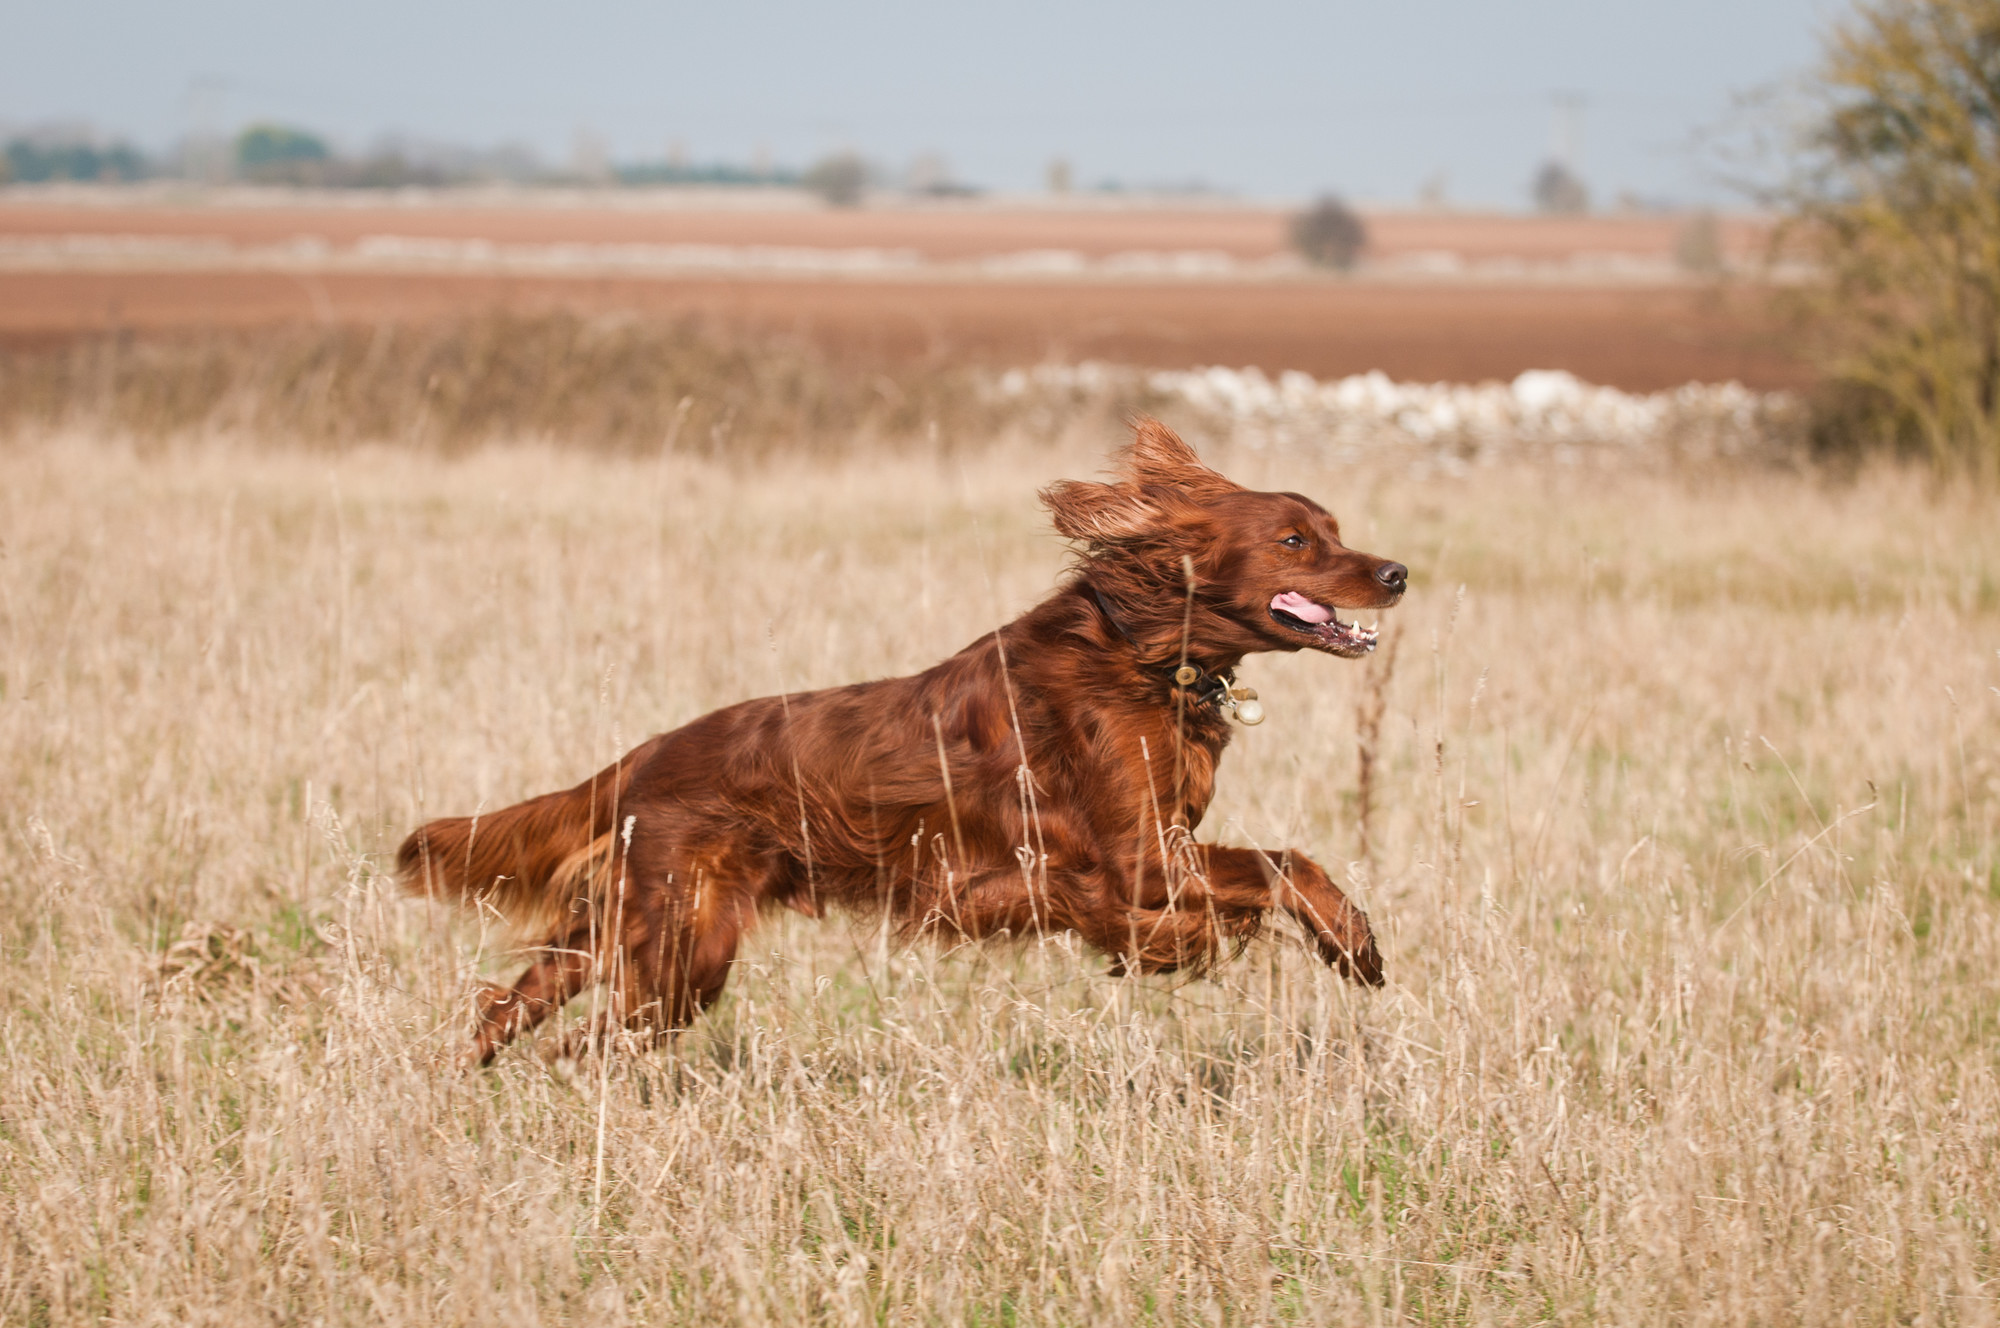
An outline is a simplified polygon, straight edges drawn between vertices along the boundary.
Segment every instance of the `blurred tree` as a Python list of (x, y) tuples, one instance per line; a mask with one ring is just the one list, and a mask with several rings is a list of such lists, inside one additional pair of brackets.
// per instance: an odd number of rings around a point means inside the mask
[(1570, 167), (1558, 160), (1550, 160), (1545, 163), (1538, 172), (1532, 185), (1532, 194), (1537, 208), (1544, 213), (1567, 215), (1581, 214), (1588, 211), (1589, 197), (1587, 188)]
[(1924, 454), (1941, 466), (2000, 481), (2000, 0), (1866, 0), (1833, 33), (1815, 85), (1821, 101), (1805, 168), (1792, 188), (1789, 240), (1801, 242), (1824, 278), (1804, 294), (1827, 390), (1819, 416), (1821, 442), (1850, 445), (1885, 440)]
[(1291, 226), (1291, 236), (1294, 247), (1309, 261), (1316, 265), (1345, 270), (1354, 266), (1367, 242), (1366, 227), (1359, 215), (1337, 196), (1329, 195), (1321, 198), (1310, 208), (1294, 217)]
[(867, 182), (867, 167), (859, 156), (852, 153), (843, 153), (824, 158), (812, 167), (802, 179), (806, 187), (819, 194), (829, 205), (837, 207), (852, 207), (860, 204)]
[(238, 167), (249, 178), (273, 182), (294, 183), (315, 182), (332, 155), (324, 141), (305, 131), (270, 123), (258, 123), (245, 128), (236, 139), (236, 155)]

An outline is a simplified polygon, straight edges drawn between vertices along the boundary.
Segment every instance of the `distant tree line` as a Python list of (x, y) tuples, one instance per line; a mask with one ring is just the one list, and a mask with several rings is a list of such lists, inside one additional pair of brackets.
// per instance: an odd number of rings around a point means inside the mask
[[(243, 128), (231, 141), (189, 142), (168, 153), (150, 154), (126, 142), (103, 142), (81, 129), (49, 129), (17, 134), (0, 144), (0, 183), (131, 182), (153, 178), (234, 179), (261, 184), (329, 188), (388, 188), (447, 185), (501, 180), (524, 184), (598, 183), (600, 178), (550, 165), (521, 148), (488, 152), (385, 144), (360, 153), (341, 152), (323, 136), (299, 127), (263, 121)], [(807, 173), (781, 167), (751, 167), (724, 162), (692, 163), (673, 161), (613, 165), (600, 179), (622, 185), (807, 186)]]
[(622, 184), (636, 186), (665, 185), (756, 186), (782, 185), (795, 186), (803, 182), (800, 172), (786, 168), (761, 169), (723, 162), (701, 164), (661, 161), (615, 165), (611, 168), (613, 178)]
[(18, 136), (8, 140), (0, 154), (0, 180), (33, 183), (60, 182), (118, 182), (140, 180), (156, 172), (153, 163), (137, 149), (125, 144), (102, 146), (80, 139), (65, 139), (42, 136)]
[(256, 184), (339, 189), (439, 186), (500, 181), (526, 185), (780, 187), (808, 189), (834, 207), (858, 206), (872, 189), (887, 187), (907, 195), (942, 198), (972, 196), (980, 191), (954, 178), (944, 160), (935, 154), (920, 155), (900, 177), (848, 150), (827, 155), (803, 170), (764, 163), (749, 165), (727, 161), (687, 162), (677, 145), (662, 159), (607, 163), (597, 139), (587, 161), (582, 150), (570, 168), (550, 165), (522, 147), (483, 151), (387, 142), (360, 153), (348, 152), (308, 129), (276, 122), (256, 122), (230, 139), (189, 140), (170, 152), (152, 156), (126, 143), (103, 144), (81, 129), (47, 129), (16, 136), (0, 144), (0, 183), (125, 182), (154, 178), (186, 178), (214, 184), (233, 179)]

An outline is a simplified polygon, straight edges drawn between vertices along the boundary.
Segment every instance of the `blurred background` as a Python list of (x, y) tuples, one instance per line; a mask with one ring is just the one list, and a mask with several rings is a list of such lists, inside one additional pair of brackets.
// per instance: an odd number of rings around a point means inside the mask
[(1759, 280), (1769, 228), (1754, 193), (1759, 166), (1731, 153), (1748, 115), (1811, 64), (1824, 16), (1812, 2), (1256, 5), (922, 6), (899, 4), (694, 6), (356, 3), (333, 7), (92, 1), (59, 6), (9, 5), (0, 57), (0, 347), (44, 352), (103, 335), (297, 325), (409, 324), (497, 311), (695, 320), (718, 335), (781, 335), (872, 373), (918, 361), (1006, 365), (1091, 359), (1179, 370), (1207, 365), (1471, 382), (1549, 368), (1631, 391), (1737, 378), (1757, 390), (1800, 386), (1807, 373), (1734, 276)]
[[(1984, 349), (2000, 326), (1994, 120), (2000, 28), (1992, 0), (1473, 3), (1015, 6), (491, 4), (268, 6), (211, 0), (168, 7), (90, 0), (7, 9), (0, 85), (0, 421), (95, 414), (148, 430), (277, 424), (349, 437), (475, 437), (522, 426), (561, 440), (654, 444), (668, 432), (813, 440), (841, 432), (931, 437), (1031, 369), (1038, 390), (1117, 380), (1115, 409), (1188, 394), (1156, 374), (1210, 373), (1223, 415), (1315, 427), (1363, 402), (1397, 436), (1475, 453), (1466, 411), (1537, 421), (1559, 404), (1579, 437), (1669, 409), (1650, 398), (1692, 384), (1739, 385), (1765, 432), (1840, 450), (1879, 445), (2000, 474), (2000, 372)], [(1441, 384), (1508, 389), (1473, 401), (1412, 392)]]

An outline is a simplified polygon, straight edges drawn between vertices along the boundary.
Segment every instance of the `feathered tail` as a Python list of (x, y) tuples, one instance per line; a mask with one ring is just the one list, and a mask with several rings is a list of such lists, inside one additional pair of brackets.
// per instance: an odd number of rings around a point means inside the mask
[(611, 860), (621, 800), (646, 746), (573, 788), (534, 798), (501, 810), (472, 817), (441, 818), (424, 824), (405, 839), (397, 853), (397, 879), (408, 892), (461, 904), (490, 907), (518, 931), (531, 934), (551, 929), (565, 913), (586, 908), (595, 884)]

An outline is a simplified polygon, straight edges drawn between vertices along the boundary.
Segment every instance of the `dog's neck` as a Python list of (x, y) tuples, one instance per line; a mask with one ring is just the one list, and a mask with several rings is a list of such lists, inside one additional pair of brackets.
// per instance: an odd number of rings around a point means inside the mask
[[(1172, 691), (1183, 694), (1192, 706), (1220, 711), (1227, 701), (1234, 682), (1233, 669), (1236, 660), (1219, 663), (1204, 664), (1189, 656), (1184, 651), (1181, 657), (1165, 665), (1142, 666), (1153, 672), (1162, 674)], [(1110, 601), (1096, 585), (1085, 578), (1083, 583), (1104, 621), (1115, 635), (1127, 642), (1143, 658), (1146, 650), (1132, 633)]]

